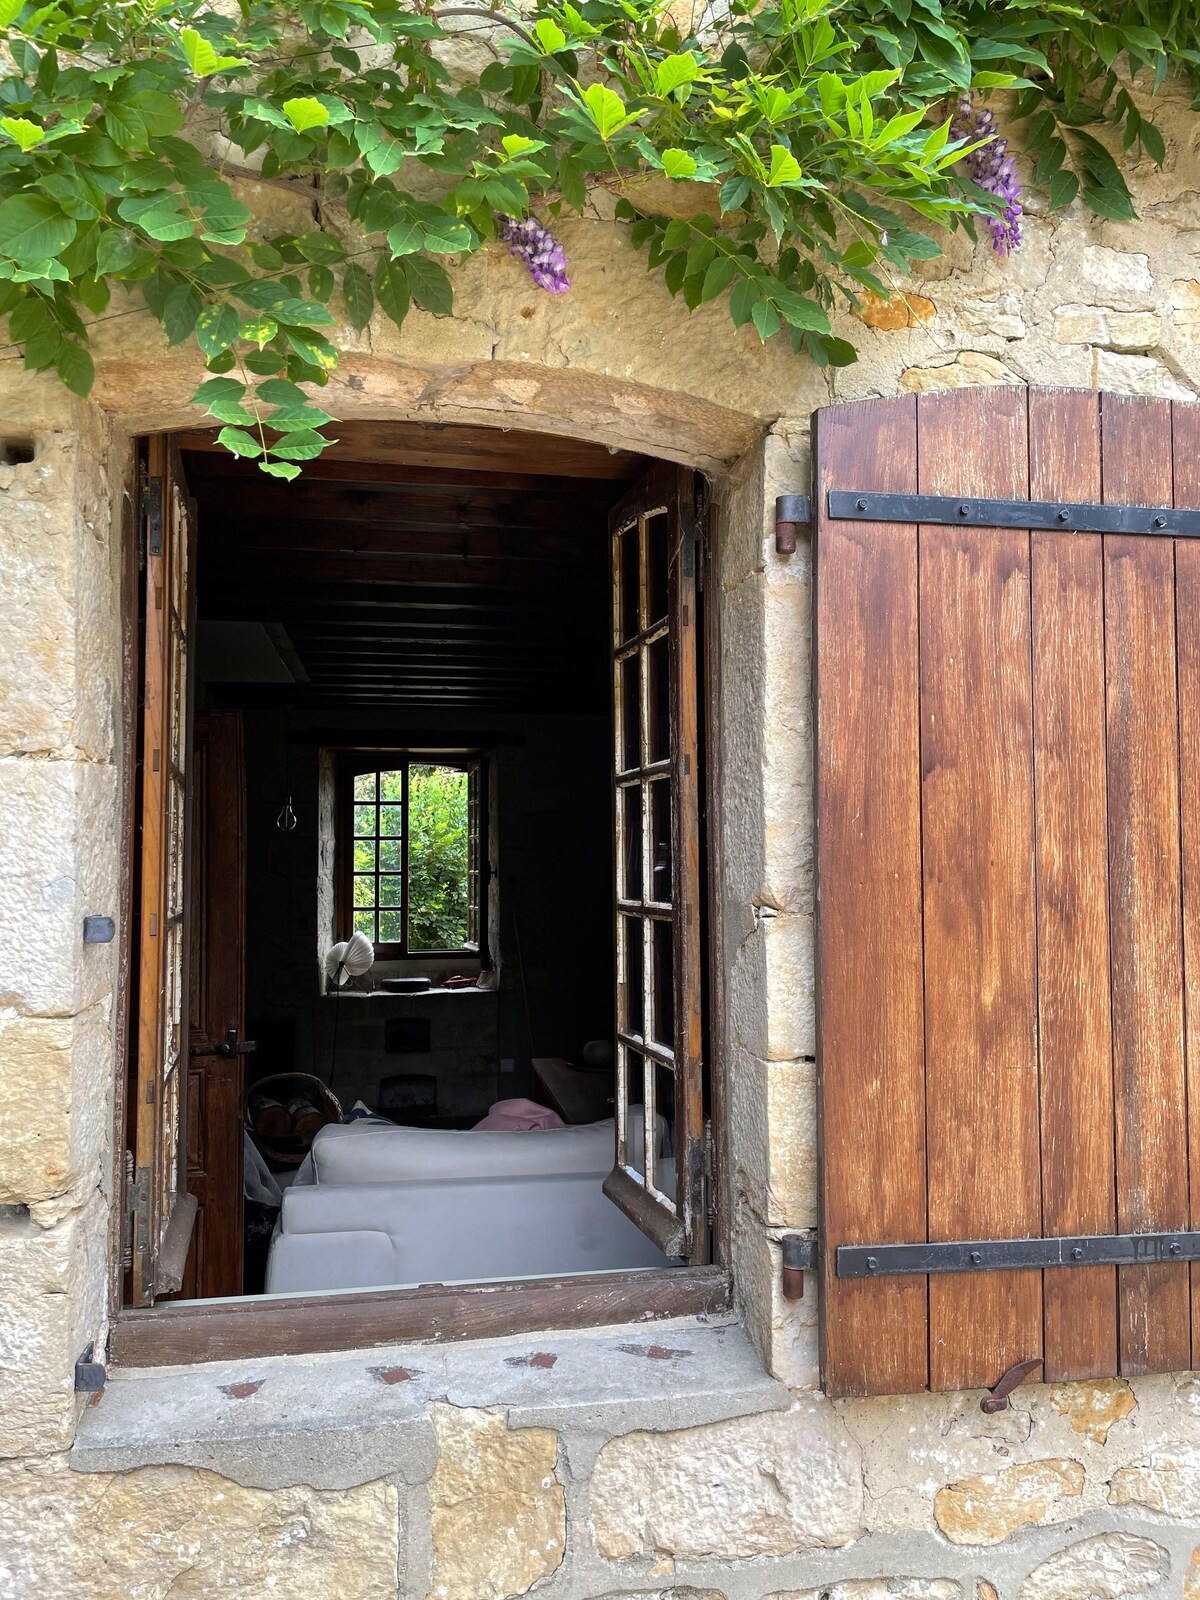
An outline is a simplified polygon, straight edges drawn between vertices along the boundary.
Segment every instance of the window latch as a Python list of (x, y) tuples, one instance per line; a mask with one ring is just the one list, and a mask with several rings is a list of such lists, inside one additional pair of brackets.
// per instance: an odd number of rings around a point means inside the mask
[(1042, 1358), (1032, 1358), (1013, 1366), (1005, 1372), (998, 1382), (981, 1401), (980, 1408), (984, 1414), (995, 1414), (1010, 1408), (1010, 1395), (1016, 1388), (1042, 1366)]

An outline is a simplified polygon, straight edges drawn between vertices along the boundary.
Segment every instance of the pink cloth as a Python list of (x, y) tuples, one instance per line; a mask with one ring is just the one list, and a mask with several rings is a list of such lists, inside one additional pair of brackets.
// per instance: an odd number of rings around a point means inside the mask
[(474, 1126), (473, 1130), (522, 1130), (533, 1131), (560, 1128), (565, 1126), (561, 1117), (551, 1109), (525, 1098), (514, 1098), (496, 1102), (490, 1108), (488, 1115)]

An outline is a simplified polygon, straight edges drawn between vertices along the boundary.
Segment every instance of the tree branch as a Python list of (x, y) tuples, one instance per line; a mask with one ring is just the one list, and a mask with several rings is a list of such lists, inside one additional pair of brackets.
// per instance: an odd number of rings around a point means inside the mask
[(438, 9), (432, 14), (439, 22), (444, 18), (457, 16), (478, 18), (507, 28), (514, 32), (534, 50), (538, 49), (537, 42), (533, 36), (517, 23), (495, 12), (481, 8), (467, 6)]

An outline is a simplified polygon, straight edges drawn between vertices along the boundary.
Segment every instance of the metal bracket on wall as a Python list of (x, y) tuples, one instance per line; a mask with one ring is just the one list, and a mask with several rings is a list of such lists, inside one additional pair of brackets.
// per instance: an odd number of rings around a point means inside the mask
[(788, 494), (776, 497), (775, 546), (777, 554), (793, 554), (797, 547), (797, 527), (811, 525), (811, 500), (807, 494)]
[(1200, 511), (1160, 507), (1149, 507), (1051, 501), (1015, 500), (830, 490), (827, 497), (828, 516), (835, 520), (861, 520), (890, 523), (1031, 529), (1192, 538), (1200, 538)]
[(836, 1250), (836, 1270), (838, 1278), (865, 1278), (901, 1275), (1033, 1269), (1102, 1265), (1136, 1265), (1200, 1260), (1200, 1232), (1109, 1235), (843, 1246)]
[(816, 1270), (818, 1260), (816, 1232), (811, 1230), (802, 1233), (791, 1233), (783, 1235), (781, 1240), (782, 1266), (782, 1294), (785, 1299), (796, 1300), (804, 1297), (804, 1272)]
[(104, 1364), (94, 1359), (95, 1352), (93, 1343), (89, 1343), (75, 1365), (74, 1378), (74, 1389), (76, 1393), (97, 1394), (106, 1386), (107, 1374)]

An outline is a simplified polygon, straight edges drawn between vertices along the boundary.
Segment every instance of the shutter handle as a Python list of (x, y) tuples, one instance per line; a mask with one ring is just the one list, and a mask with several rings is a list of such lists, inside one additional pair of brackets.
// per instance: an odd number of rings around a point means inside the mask
[(982, 1400), (980, 1406), (982, 1412), (989, 1415), (997, 1413), (1010, 1408), (1010, 1394), (1042, 1365), (1042, 1358), (1032, 1358), (1015, 1365), (1006, 1371), (998, 1382)]
[(234, 1026), (227, 1029), (225, 1042), (216, 1046), (214, 1053), (223, 1057), (231, 1057), (253, 1053), (258, 1049), (256, 1041), (239, 1041), (238, 1029)]

